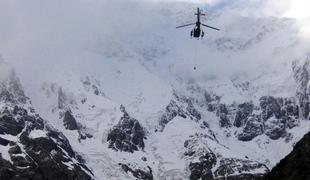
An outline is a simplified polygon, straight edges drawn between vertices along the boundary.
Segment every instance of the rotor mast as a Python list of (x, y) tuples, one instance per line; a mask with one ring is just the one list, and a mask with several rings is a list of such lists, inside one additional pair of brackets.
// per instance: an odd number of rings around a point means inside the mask
[(200, 16), (205, 16), (204, 12), (203, 14), (202, 12), (199, 7), (198, 9), (197, 7), (197, 13), (194, 14), (197, 16), (197, 21), (194, 23), (187, 24), (175, 27), (178, 28), (182, 28), (187, 26), (196, 25), (194, 28), (195, 29), (199, 31), (200, 31), (200, 27), (201, 25), (212, 29), (215, 30), (219, 31), (220, 29), (204, 24), (200, 22)]
[(201, 13), (201, 12), (200, 8), (197, 8), (197, 13), (194, 14), (197, 16), (197, 23), (201, 24), (200, 23), (200, 16), (205, 16), (205, 14)]

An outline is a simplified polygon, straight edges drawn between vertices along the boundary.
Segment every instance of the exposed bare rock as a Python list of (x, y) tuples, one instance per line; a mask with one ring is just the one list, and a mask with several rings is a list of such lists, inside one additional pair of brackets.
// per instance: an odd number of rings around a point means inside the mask
[(129, 115), (126, 111), (124, 106), (121, 106), (120, 109), (123, 113), (123, 118), (122, 116), (118, 124), (112, 128), (112, 129), (108, 135), (107, 140), (109, 143), (109, 147), (117, 151), (119, 150), (133, 153), (134, 151), (138, 151), (139, 149), (143, 150), (145, 146), (144, 141), (145, 138), (146, 140), (146, 133), (144, 129), (140, 124), (139, 121), (129, 116)]

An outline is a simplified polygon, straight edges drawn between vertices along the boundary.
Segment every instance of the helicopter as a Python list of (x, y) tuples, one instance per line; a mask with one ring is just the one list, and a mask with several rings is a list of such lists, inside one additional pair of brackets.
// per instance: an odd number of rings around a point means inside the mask
[(195, 25), (195, 26), (191, 31), (190, 33), (191, 37), (198, 38), (199, 40), (200, 36), (202, 39), (204, 36), (204, 32), (201, 27), (201, 25), (215, 30), (219, 31), (220, 29), (204, 24), (200, 22), (200, 16), (205, 16), (199, 8), (197, 8), (197, 13), (194, 14), (197, 16), (197, 21), (194, 23), (187, 24), (175, 27), (178, 28), (180, 28), (188, 26)]

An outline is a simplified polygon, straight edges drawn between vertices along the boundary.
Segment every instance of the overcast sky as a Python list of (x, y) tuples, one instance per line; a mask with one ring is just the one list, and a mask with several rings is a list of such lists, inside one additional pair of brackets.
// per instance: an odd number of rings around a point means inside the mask
[[(310, 0), (169, 0), (168, 1), (185, 2), (191, 2), (203, 4), (216, 9), (237, 9), (245, 15), (268, 16), (282, 17), (299, 18), (299, 19), (309, 17), (310, 15), (309, 7), (310, 7)], [(167, 0), (148, 0), (151, 1), (167, 1)]]
[[(138, 34), (144, 35), (143, 38), (151, 44), (153, 43), (147, 33), (156, 33), (165, 37), (166, 27), (175, 39), (184, 37), (184, 33), (188, 33), (186, 29), (177, 31), (174, 29), (178, 22), (173, 19), (168, 20), (157, 14), (161, 12), (156, 4), (171, 2), (176, 4), (170, 6), (170, 13), (177, 13), (179, 8), (178, 4), (186, 2), (195, 3), (192, 7), (203, 7), (212, 13), (220, 13), (224, 14), (234, 13), (242, 16), (255, 17), (287, 17), (299, 19), (298, 20), (301, 31), (300, 36), (303, 38), (310, 38), (309, 10), (310, 4), (310, 0), (112, 0), (26, 0), (1, 0), (0, 3), (0, 52), (6, 61), (24, 59), (38, 59), (38, 62), (53, 63), (58, 59), (61, 63), (68, 54), (73, 54), (79, 51), (92, 48), (101, 51), (107, 51), (112, 52), (114, 47), (124, 46), (131, 47), (123, 42), (120, 45), (112, 46), (109, 40), (128, 39), (135, 41)], [(194, 9), (184, 6), (179, 17), (185, 22), (191, 20)], [(224, 27), (234, 21), (235, 17), (224, 17), (228, 19), (212, 22), (212, 25)], [(213, 36), (222, 36), (224, 31), (219, 32), (219, 33), (208, 31)], [(166, 20), (169, 24), (162, 26)], [(155, 8), (148, 3), (155, 4)], [(183, 16), (186, 12), (189, 16)], [(54, 59), (50, 62), (46, 59)]]

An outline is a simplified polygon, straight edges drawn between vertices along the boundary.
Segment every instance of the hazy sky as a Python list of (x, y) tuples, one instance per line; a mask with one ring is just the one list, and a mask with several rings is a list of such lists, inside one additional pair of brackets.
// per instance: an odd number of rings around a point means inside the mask
[[(29, 42), (39, 41), (41, 37), (48, 39), (53, 37), (47, 37), (47, 34), (55, 35), (67, 33), (65, 38), (71, 38), (75, 41), (78, 41), (76, 36), (83, 38), (82, 35), (86, 30), (89, 35), (89, 31), (94, 31), (94, 33), (102, 33), (108, 33), (112, 26), (116, 26), (120, 36), (134, 28), (131, 22), (120, 28), (115, 21), (126, 23), (131, 18), (134, 24), (138, 25), (138, 22), (144, 22), (143, 14), (144, 8), (143, 2), (192, 2), (197, 3), (208, 10), (220, 12), (224, 14), (228, 12), (232, 12), (240, 14), (243, 16), (263, 16), (286, 17), (297, 18), (305, 37), (310, 37), (310, 23), (309, 19), (310, 13), (309, 9), (310, 5), (310, 0), (112, 0), (52, 0), (47, 0), (43, 1), (39, 0), (0, 0), (0, 22), (1, 26), (0, 31), (0, 53), (4, 51), (13, 44), (17, 44), (20, 48), (30, 46)], [(150, 30), (146, 26), (152, 26), (158, 22), (154, 20), (143, 23), (144, 29)], [(156, 18), (156, 12), (153, 12), (150, 18)], [(177, 11), (179, 7), (173, 7), (173, 11)], [(187, 11), (191, 14), (192, 8)], [(74, 41), (73, 45), (78, 44)]]
[[(153, 29), (157, 28), (154, 33), (161, 34), (165, 32), (165, 28), (170, 28), (171, 32), (180, 33), (183, 35), (183, 30), (177, 31), (174, 28), (177, 24), (173, 16), (168, 20), (156, 15), (161, 11), (156, 8), (151, 7), (143, 2), (165, 2), (163, 3), (171, 2), (176, 3), (176, 6), (170, 6), (170, 13), (176, 13), (179, 9), (178, 2), (189, 2), (198, 3), (197, 6), (202, 7), (209, 11), (219, 12), (225, 15), (230, 12), (245, 16), (258, 16), (289, 17), (298, 19), (301, 31), (301, 35), (305, 38), (310, 38), (310, 22), (307, 18), (310, 14), (308, 8), (310, 5), (310, 0), (112, 0), (44, 0), (0, 0), (0, 22), (1, 26), (0, 31), (0, 54), (3, 54), (7, 61), (11, 58), (15, 58), (19, 56), (23, 58), (28, 55), (39, 54), (36, 58), (40, 59), (46, 58), (47, 54), (52, 54), (51, 58), (57, 59), (69, 53), (73, 53), (79, 49), (92, 48), (111, 50), (109, 45), (103, 44), (109, 41), (107, 38), (117, 39), (135, 37), (135, 32), (142, 34), (152, 33)], [(182, 8), (180, 19), (186, 21), (190, 20), (193, 8)], [(229, 17), (221, 22), (214, 22), (214, 26), (223, 23), (222, 27), (234, 20), (234, 17)], [(159, 27), (167, 20), (169, 26)], [(151, 41), (146, 34), (146, 40)]]
[[(296, 32), (302, 38), (310, 38), (310, 27), (309, 14), (310, 0), (164, 0), (26, 0), (0, 0), (0, 53), (6, 61), (12, 62), (27, 74), (34, 72), (30, 79), (37, 76), (35, 72), (43, 67), (57, 69), (59, 65), (63, 65), (66, 61), (68, 67), (75, 65), (78, 60), (92, 64), (90, 54), (102, 55), (102, 60), (106, 57), (123, 54), (124, 57), (135, 57), (131, 54), (141, 57), (146, 54), (155, 58), (156, 63), (168, 62), (161, 67), (166, 67), (175, 64), (175, 72), (183, 75), (192, 73), (193, 77), (199, 76), (208, 78), (218, 74), (229, 78), (231, 74), (239, 73), (245, 70), (251, 72), (257, 68), (257, 64), (262, 64), (270, 68), (270, 62), (282, 63), (283, 60), (292, 59), (303, 55), (304, 51), (299, 51), (299, 47), (293, 43), (300, 39), (295, 37)], [(206, 29), (207, 38), (199, 43), (208, 45), (209, 51), (202, 45), (200, 55), (194, 62), (198, 41), (194, 41), (189, 38), (189, 31), (191, 27), (176, 30), (175, 27), (181, 23), (191, 22), (196, 7), (202, 7), (211, 14), (219, 15), (213, 19), (205, 20), (211, 25), (221, 28), (220, 33)], [(254, 41), (255, 47), (247, 52), (242, 51), (237, 55), (232, 52), (227, 52), (227, 56), (219, 51), (213, 53), (213, 48), (217, 38), (230, 45), (225, 39), (232, 39), (233, 45), (245, 44), (247, 40), (254, 39), (260, 33), (266, 34), (265, 30), (272, 32), (263, 37), (262, 43)], [(264, 23), (259, 19), (250, 17), (271, 17), (288, 17), (298, 19), (298, 27), (300, 31), (296, 30), (295, 22), (281, 29), (281, 22), (274, 27), (270, 19)], [(276, 55), (282, 57), (274, 58), (274, 49), (284, 51)], [(295, 55), (289, 51), (291, 45), (298, 50)], [(170, 58), (162, 59), (162, 52), (169, 54)], [(200, 65), (199, 69), (193, 73), (192, 69), (196, 64)], [(197, 3), (190, 6), (186, 3)]]
[[(191, 2), (209, 5), (210, 7), (222, 9), (227, 8), (235, 8), (240, 9), (242, 13), (246, 13), (250, 15), (267, 16), (283, 17), (300, 18), (304, 18), (310, 16), (309, 6), (310, 7), (310, 0), (169, 0), (168, 1), (183, 2)], [(167, 0), (148, 0), (151, 1), (167, 1)]]

